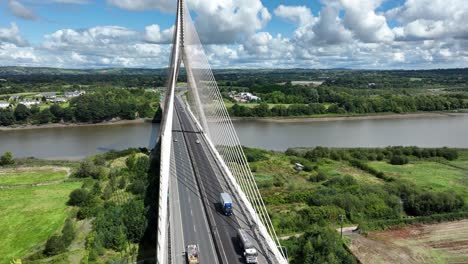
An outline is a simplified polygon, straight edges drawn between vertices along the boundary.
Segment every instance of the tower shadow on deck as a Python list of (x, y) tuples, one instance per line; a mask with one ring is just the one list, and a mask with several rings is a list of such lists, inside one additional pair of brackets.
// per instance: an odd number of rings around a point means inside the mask
[(147, 174), (148, 184), (144, 200), (146, 211), (146, 216), (148, 223), (143, 238), (140, 243), (137, 259), (137, 263), (147, 263), (149, 264), (156, 263), (157, 228), (158, 202), (159, 190), (160, 152), (160, 143), (158, 142), (150, 154), (150, 167)]

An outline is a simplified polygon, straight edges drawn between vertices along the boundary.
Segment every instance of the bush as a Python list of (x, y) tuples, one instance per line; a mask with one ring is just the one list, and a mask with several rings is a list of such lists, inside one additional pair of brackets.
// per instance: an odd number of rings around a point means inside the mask
[(80, 206), (84, 205), (88, 198), (89, 192), (85, 189), (79, 188), (81, 189), (76, 189), (70, 193), (69, 198), (68, 204), (74, 206)]
[(95, 179), (99, 179), (100, 178), (99, 176), (100, 170), (99, 172), (99, 167), (95, 165), (93, 161), (89, 160), (83, 160), (85, 161), (81, 162), (79, 167), (76, 173), (75, 172), (76, 177), (81, 178), (91, 177)]
[(394, 155), (390, 160), (390, 164), (395, 165), (403, 165), (408, 164), (409, 160), (408, 157), (401, 155)]
[(127, 190), (133, 194), (137, 195), (142, 194), (144, 194), (146, 187), (144, 181), (140, 180), (136, 180), (126, 188), (128, 189)]
[(45, 254), (48, 256), (52, 256), (56, 255), (65, 251), (65, 247), (63, 242), (61, 236), (57, 235), (54, 235), (48, 239), (45, 246), (44, 253)]
[(0, 166), (2, 166), (14, 164), (14, 161), (13, 156), (11, 152), (5, 152), (0, 158)]

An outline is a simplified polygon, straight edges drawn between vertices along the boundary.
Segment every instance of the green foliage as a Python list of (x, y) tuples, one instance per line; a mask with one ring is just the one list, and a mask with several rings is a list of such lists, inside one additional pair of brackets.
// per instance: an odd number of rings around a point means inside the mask
[(73, 225), (73, 220), (69, 219), (67, 219), (63, 228), (62, 231), (61, 235), (55, 235), (49, 238), (46, 243), (45, 247), (44, 252), (45, 255), (50, 256), (56, 255), (66, 251), (67, 247), (68, 248), (75, 237), (76, 233), (75, 234), (75, 229)]
[(31, 114), (30, 109), (29, 111), (28, 107), (23, 104), (19, 104), (15, 109), (14, 114), (16, 121), (21, 122), (26, 121)]
[(75, 190), (70, 193), (68, 204), (74, 206), (79, 206), (84, 205), (87, 201), (89, 197), (89, 192), (85, 189), (80, 188)]
[(138, 243), (142, 239), (147, 226), (146, 211), (143, 202), (140, 200), (130, 200), (129, 202), (123, 205), (123, 222), (125, 229), (126, 236), (128, 240), (134, 243)]
[(247, 158), (248, 162), (253, 162), (260, 161), (268, 159), (267, 152), (264, 150), (260, 149), (243, 147), (244, 152)]
[(46, 245), (44, 250), (44, 254), (51, 256), (56, 255), (65, 251), (65, 249), (61, 236), (57, 235), (55, 235), (53, 236), (47, 240)]
[(357, 263), (355, 259), (345, 248), (337, 232), (329, 227), (323, 226), (319, 226), (314, 224), (310, 228), (304, 235), (298, 238), (294, 238), (290, 239), (284, 243), (287, 246), (289, 254), (292, 257), (291, 264), (308, 264), (331, 263), (335, 264), (344, 263)]
[(136, 180), (127, 186), (127, 191), (128, 191), (135, 195), (140, 195), (144, 194), (145, 190), (146, 190), (146, 186), (144, 181), (139, 179)]
[(409, 158), (408, 160), (407, 156), (400, 155), (396, 155), (391, 158), (389, 163), (393, 165), (404, 165), (408, 163), (409, 162)]
[(15, 161), (13, 157), (12, 153), (7, 151), (0, 157), (0, 166), (10, 165), (15, 163)]
[(81, 162), (79, 167), (75, 174), (76, 177), (81, 178), (85, 178), (90, 177), (96, 179), (100, 179), (105, 176), (105, 174), (101, 166), (96, 166), (94, 162), (89, 159), (87, 159)]

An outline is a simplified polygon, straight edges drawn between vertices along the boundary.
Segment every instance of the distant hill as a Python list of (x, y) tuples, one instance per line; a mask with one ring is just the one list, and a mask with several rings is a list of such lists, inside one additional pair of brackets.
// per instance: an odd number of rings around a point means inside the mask
[[(337, 75), (357, 72), (368, 73), (381, 73), (386, 72), (401, 75), (412, 75), (420, 73), (451, 74), (461, 74), (466, 75), (468, 72), (468, 68), (441, 69), (421, 70), (362, 70), (338, 68), (332, 69), (305, 69), (301, 68), (285, 69), (234, 69), (215, 69), (212, 71), (216, 74), (223, 74), (227, 75), (236, 74), (234, 75), (241, 74), (246, 76), (260, 74), (266, 75), (271, 74), (314, 74), (318, 76), (322, 74), (330, 74)], [(167, 68), (152, 69), (140, 68), (116, 68), (94, 69), (72, 69), (41, 67), (30, 67), (8, 66), (6, 67), (0, 67), (0, 76), (17, 75), (146, 75), (165, 76), (167, 73)], [(185, 71), (182, 67), (180, 74), (185, 76)]]
[(0, 67), (0, 75), (90, 75), (100, 75), (98, 74), (107, 75), (159, 75), (167, 73), (167, 69), (149, 69), (127, 68), (117, 68), (95, 69), (64, 69), (60, 68), (38, 67), (29, 67), (9, 66), (7, 67)]

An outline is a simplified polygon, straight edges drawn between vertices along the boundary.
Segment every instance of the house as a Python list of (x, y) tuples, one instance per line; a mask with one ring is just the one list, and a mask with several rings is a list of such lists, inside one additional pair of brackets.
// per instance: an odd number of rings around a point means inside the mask
[(51, 92), (47, 93), (43, 93), (36, 95), (36, 97), (50, 99), (55, 99), (57, 97), (55, 92)]
[(299, 171), (302, 171), (304, 169), (304, 165), (303, 165), (299, 163), (295, 163), (295, 169)]
[(68, 101), (67, 98), (63, 97), (57, 97), (53, 99), (48, 100), (51, 102), (60, 103), (64, 103)]
[(21, 104), (22, 104), (28, 107), (31, 107), (32, 105), (36, 105), (40, 103), (41, 102), (37, 101), (33, 100), (34, 101), (22, 101), (18, 103)]
[(81, 90), (81, 91), (74, 90), (76, 91), (69, 92), (65, 92), (65, 97), (70, 98), (72, 98), (80, 96), (87, 93), (86, 92), (86, 91)]
[(0, 102), (0, 109), (7, 108), (11, 105), (10, 104), (9, 102), (1, 101)]
[(15, 101), (19, 100), (21, 96), (19, 95), (12, 95), (11, 97), (10, 95), (9, 101)]
[(229, 97), (232, 98), (238, 102), (243, 103), (245, 103), (255, 101), (260, 101), (261, 99), (260, 97), (256, 96), (251, 93), (247, 92), (242, 92), (238, 94), (234, 91), (230, 91), (228, 94)]
[(257, 101), (261, 100), (261, 98), (252, 94), (248, 92), (242, 92), (244, 93), (240, 93), (241, 98), (247, 101)]

